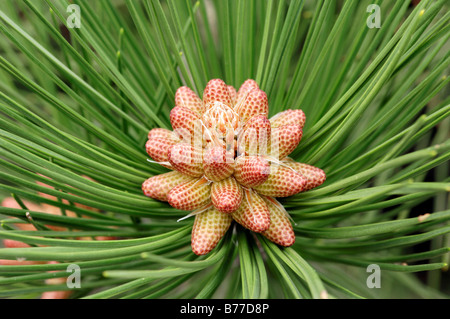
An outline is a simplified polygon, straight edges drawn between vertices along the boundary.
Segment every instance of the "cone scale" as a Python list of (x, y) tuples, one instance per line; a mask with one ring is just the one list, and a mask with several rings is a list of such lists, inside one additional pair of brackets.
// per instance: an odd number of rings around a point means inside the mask
[(145, 195), (156, 200), (165, 201), (174, 208), (192, 212), (186, 217), (195, 216), (191, 237), (192, 251), (199, 256), (207, 254), (214, 248), (229, 229), (234, 221), (254, 232), (259, 233), (280, 246), (291, 246), (295, 240), (295, 235), (288, 213), (275, 198), (292, 196), (319, 186), (325, 181), (326, 176), (323, 170), (308, 164), (296, 162), (287, 156), (297, 147), (301, 140), (306, 117), (303, 111), (289, 109), (268, 118), (269, 110), (268, 97), (253, 79), (246, 80), (238, 90), (219, 79), (213, 79), (208, 82), (201, 97), (197, 96), (190, 88), (183, 86), (176, 91), (174, 108), (170, 111), (170, 119), (172, 130), (157, 128), (150, 130), (146, 147), (147, 152), (152, 159), (152, 165), (158, 163), (173, 171), (148, 178), (143, 182), (142, 189)]

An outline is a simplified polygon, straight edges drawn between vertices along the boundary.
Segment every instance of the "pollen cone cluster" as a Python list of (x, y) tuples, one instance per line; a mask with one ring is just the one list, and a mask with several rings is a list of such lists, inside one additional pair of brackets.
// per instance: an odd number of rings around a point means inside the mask
[(170, 119), (173, 131), (156, 127), (149, 132), (146, 150), (152, 161), (171, 169), (171, 172), (151, 177), (142, 184), (142, 189), (145, 195), (161, 201), (166, 201), (177, 209), (190, 211), (189, 216), (195, 216), (191, 240), (192, 249), (195, 254), (202, 255), (209, 253), (217, 244), (230, 227), (233, 220), (252, 231), (260, 233), (275, 243), (284, 246), (291, 246), (296, 239), (288, 214), (284, 208), (275, 198), (286, 197), (309, 190), (322, 184), (326, 177), (324, 171), (311, 165), (296, 162), (287, 156), (296, 148), (302, 138), (305, 115), (302, 110), (286, 110), (268, 119), (269, 109), (267, 95), (260, 89), (255, 81), (250, 79), (244, 82), (238, 90), (219, 79), (212, 79), (206, 86), (201, 100), (189, 87), (180, 87), (175, 94), (175, 107), (171, 110)]

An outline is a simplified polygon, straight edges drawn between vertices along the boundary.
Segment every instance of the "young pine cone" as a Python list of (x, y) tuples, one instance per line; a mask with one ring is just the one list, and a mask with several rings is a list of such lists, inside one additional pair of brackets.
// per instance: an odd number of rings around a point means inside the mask
[(324, 171), (313, 166), (297, 162), (287, 157), (297, 146), (302, 138), (305, 115), (302, 110), (286, 110), (268, 119), (269, 107), (266, 93), (260, 89), (255, 81), (250, 79), (244, 82), (238, 91), (220, 79), (212, 79), (207, 85), (203, 93), (203, 101), (189, 87), (180, 87), (175, 94), (175, 107), (171, 110), (170, 119), (173, 131), (162, 128), (154, 128), (149, 132), (146, 147), (148, 155), (156, 162), (172, 170), (171, 172), (151, 177), (142, 184), (142, 190), (146, 196), (162, 201), (166, 201), (172, 206), (180, 210), (193, 211), (188, 215), (196, 215), (192, 231), (191, 243), (193, 252), (198, 255), (207, 254), (214, 248), (229, 228), (233, 220), (252, 231), (260, 233), (275, 243), (282, 246), (291, 246), (296, 239), (288, 214), (284, 208), (275, 198), (286, 197), (309, 190), (322, 184), (326, 178)]

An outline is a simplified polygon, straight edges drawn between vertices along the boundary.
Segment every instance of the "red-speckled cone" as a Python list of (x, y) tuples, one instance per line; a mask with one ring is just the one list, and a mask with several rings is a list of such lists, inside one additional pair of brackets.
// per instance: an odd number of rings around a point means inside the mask
[(244, 101), (248, 94), (248, 93), (254, 89), (259, 89), (259, 87), (257, 83), (252, 79), (248, 79), (242, 84), (237, 93), (236, 98), (236, 107), (241, 103)]
[(200, 119), (196, 112), (189, 109), (185, 107), (180, 106), (176, 106), (171, 110), (170, 115), (170, 121), (175, 134), (181, 139), (183, 143), (187, 143), (200, 146), (202, 145), (202, 128)]
[(219, 79), (213, 79), (208, 82), (203, 93), (203, 102), (205, 106), (206, 110), (207, 110), (211, 107), (216, 103), (223, 103), (229, 107), (233, 107), (232, 102), (231, 96), (230, 96), (228, 87), (223, 80)]
[(270, 120), (270, 121), (272, 128), (280, 127), (280, 126), (296, 124), (301, 126), (301, 128), (303, 128), (306, 120), (306, 117), (303, 111), (299, 109), (293, 110), (289, 109), (287, 110), (279, 113), (273, 116)]
[(185, 86), (181, 86), (183, 87), (178, 88), (175, 95), (175, 106), (178, 106), (187, 108), (193, 111), (200, 117), (203, 113), (205, 110), (205, 108), (202, 100), (198, 97), (196, 93), (189, 88)]
[(168, 201), (171, 206), (180, 210), (185, 210), (187, 211), (194, 210), (210, 202), (211, 198), (211, 186), (207, 179), (203, 178), (192, 180), (174, 187), (169, 192), (167, 196)]
[(171, 147), (168, 154), (168, 160), (172, 167), (174, 169), (184, 174), (194, 177), (198, 177), (202, 176), (204, 172), (203, 169), (202, 149), (193, 147), (189, 144), (185, 143), (180, 143)]
[(207, 84), (200, 98), (192, 89), (185, 86), (178, 88), (175, 94), (175, 106), (170, 113), (170, 121), (174, 131), (160, 128), (153, 129), (149, 132), (148, 153), (156, 161), (171, 168), (173, 172), (150, 178), (141, 185), (144, 194), (157, 200), (166, 201), (176, 209), (192, 211), (185, 217), (196, 216), (192, 236), (192, 250), (199, 255), (205, 254), (212, 250), (229, 227), (232, 219), (250, 230), (260, 233), (281, 246), (289, 246), (294, 243), (295, 237), (289, 216), (284, 208), (275, 198), (280, 197), (288, 197), (321, 185), (327, 179), (324, 171), (311, 165), (296, 162), (286, 156), (296, 149), (301, 140), (306, 119), (305, 113), (299, 109), (288, 109), (279, 113), (268, 119), (269, 108), (267, 95), (254, 80), (248, 79), (237, 90), (220, 79), (212, 79)]
[[(146, 144), (146, 149), (147, 153), (154, 161), (164, 163), (169, 161), (169, 156), (168, 156), (170, 149), (177, 143), (172, 140), (165, 138), (157, 138), (149, 139)], [(171, 169), (172, 166), (165, 164), (160, 164), (164, 166)]]
[(267, 154), (268, 146), (270, 140), (271, 132), (271, 126), (269, 121), (265, 115), (255, 115), (247, 121), (239, 135), (237, 143), (238, 143), (238, 153), (248, 155), (263, 155)]
[(185, 183), (194, 179), (193, 177), (183, 174), (177, 171), (170, 172), (154, 176), (147, 179), (142, 185), (142, 189), (145, 195), (154, 199), (162, 201), (168, 201), (167, 196), (170, 190), (176, 186)]
[(227, 85), (229, 95), (230, 95), (232, 105), (234, 106), (236, 103), (237, 93), (235, 88), (231, 85)]
[(211, 201), (218, 211), (229, 214), (235, 211), (240, 205), (242, 201), (243, 195), (243, 191), (241, 187), (234, 177), (230, 177), (221, 181), (213, 183), (211, 189)]
[(268, 155), (275, 158), (280, 160), (284, 158), (292, 152), (298, 145), (302, 137), (303, 133), (301, 126), (297, 124), (292, 124), (271, 129), (271, 137), (269, 145)]
[(174, 132), (170, 130), (163, 128), (155, 128), (151, 130), (150, 130), (148, 134), (148, 138), (149, 140), (153, 139), (158, 138), (166, 139), (175, 142), (173, 143), (177, 143), (181, 141), (180, 140)]
[(312, 189), (321, 185), (325, 182), (326, 178), (325, 172), (321, 169), (311, 165), (296, 162), (291, 159), (281, 161), (306, 177), (307, 181), (304, 191)]
[(232, 219), (231, 215), (222, 213), (213, 207), (195, 216), (194, 224), (192, 229), (191, 242), (192, 251), (197, 255), (204, 255), (210, 252), (218, 243), (227, 231), (232, 223)]
[(264, 231), (268, 229), (270, 225), (270, 214), (267, 206), (262, 198), (255, 192), (251, 190), (244, 190), (245, 194), (241, 204), (238, 209), (234, 212), (232, 214), (234, 220), (246, 228), (259, 233)]
[(268, 105), (268, 100), (267, 96), (265, 92), (259, 89), (252, 89), (247, 95), (245, 99), (241, 103), (236, 105), (235, 110), (240, 117), (241, 125), (243, 125), (251, 118), (258, 115), (265, 115), (267, 118), (269, 110)]
[(245, 187), (252, 188), (262, 184), (268, 179), (270, 172), (270, 163), (264, 158), (260, 156), (238, 156), (235, 161), (235, 167), (234, 176), (239, 183)]
[(233, 154), (228, 153), (225, 148), (221, 147), (211, 147), (205, 150), (203, 160), (203, 168), (205, 176), (212, 181), (217, 182), (222, 180), (232, 175), (234, 171), (234, 159), (231, 155)]
[(273, 198), (269, 197), (261, 196), (269, 209), (271, 222), (269, 228), (263, 232), (261, 234), (273, 242), (279, 245), (287, 247), (292, 245), (295, 241), (295, 234), (291, 223), (283, 206)]
[(266, 196), (277, 197), (286, 197), (291, 196), (305, 190), (305, 188), (307, 181), (306, 177), (290, 168), (280, 165), (277, 167), (273, 167), (272, 170), (273, 170), (266, 181), (260, 185), (253, 188), (259, 193)]

